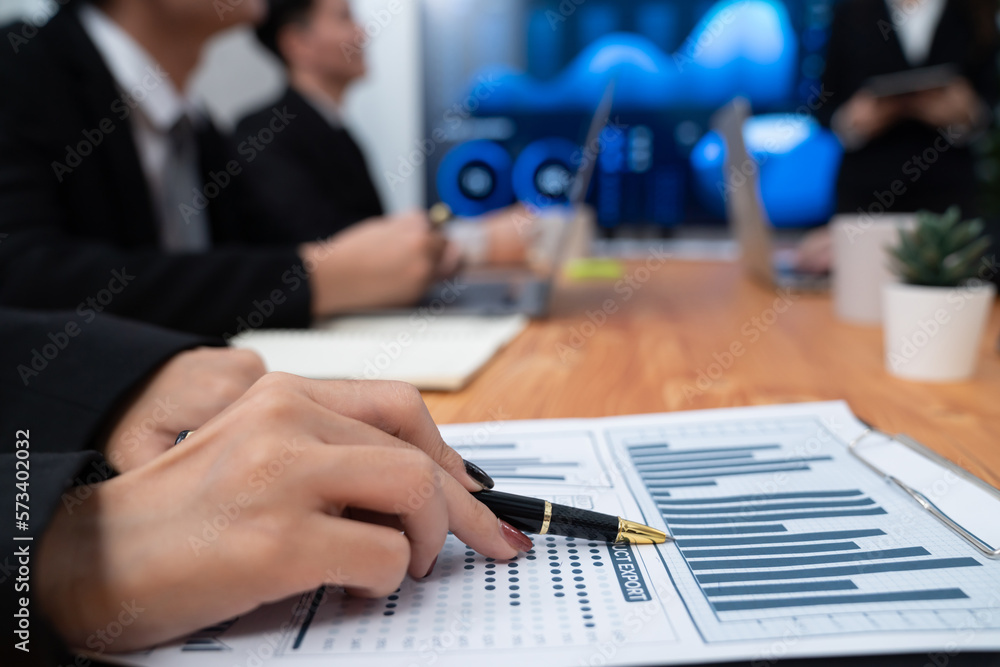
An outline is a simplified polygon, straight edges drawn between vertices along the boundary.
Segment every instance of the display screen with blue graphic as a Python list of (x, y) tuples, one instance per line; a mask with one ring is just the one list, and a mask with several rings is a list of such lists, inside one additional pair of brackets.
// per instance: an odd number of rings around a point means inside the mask
[[(748, 98), (757, 114), (771, 114), (772, 120), (749, 132), (763, 141), (753, 157), (767, 161), (761, 175), (764, 205), (777, 226), (806, 226), (824, 222), (832, 211), (832, 191), (841, 151), (832, 136), (801, 113), (820, 102), (824, 55), (834, 0), (726, 0), (695, 2), (676, 0), (589, 0), (585, 3), (551, 0), (428, 0), (424, 5), (426, 135), (439, 138), (427, 162), (428, 201), (444, 200), (456, 210), (473, 213), (520, 200), (543, 206), (564, 204), (567, 187), (581, 160), (587, 127), (611, 78), (617, 83), (611, 123), (602, 134), (600, 155), (588, 200), (596, 207), (601, 227), (643, 226), (674, 227), (682, 223), (718, 224), (723, 220), (722, 147), (708, 125), (712, 114), (736, 95)], [(768, 130), (780, 138), (781, 150), (771, 154)]]

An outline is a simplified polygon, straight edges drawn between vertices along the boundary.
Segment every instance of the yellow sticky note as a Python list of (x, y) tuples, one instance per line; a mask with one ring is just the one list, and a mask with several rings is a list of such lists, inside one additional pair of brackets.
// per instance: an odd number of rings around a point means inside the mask
[(565, 273), (568, 278), (578, 281), (591, 280), (615, 280), (624, 276), (625, 271), (624, 264), (619, 260), (607, 258), (583, 258), (569, 261), (565, 268)]

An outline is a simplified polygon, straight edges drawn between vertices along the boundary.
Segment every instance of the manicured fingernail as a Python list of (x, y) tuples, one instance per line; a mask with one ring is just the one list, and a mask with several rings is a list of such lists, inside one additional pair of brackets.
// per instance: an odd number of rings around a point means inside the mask
[(464, 460), (465, 469), (467, 473), (473, 480), (482, 485), (484, 489), (490, 489), (494, 488), (495, 484), (494, 480), (478, 466), (466, 460)]
[(433, 572), (434, 569), (438, 560), (438, 557), (435, 557), (435, 558), (427, 572), (424, 576), (423, 578), (426, 579), (430, 577)]
[(526, 553), (533, 548), (533, 542), (524, 534), (503, 520), (498, 520), (501, 534), (506, 542), (513, 548), (520, 552)]

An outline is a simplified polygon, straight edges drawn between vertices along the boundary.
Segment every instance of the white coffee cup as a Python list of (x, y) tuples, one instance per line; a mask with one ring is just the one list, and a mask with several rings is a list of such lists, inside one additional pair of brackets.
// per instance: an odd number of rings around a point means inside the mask
[(912, 228), (916, 221), (915, 214), (883, 214), (879, 215), (837, 215), (831, 222), (833, 249), (833, 297), (837, 318), (850, 323), (866, 325), (879, 325), (882, 321), (882, 302), (883, 286), (896, 280), (891, 270), (887, 248), (897, 244), (900, 230)]

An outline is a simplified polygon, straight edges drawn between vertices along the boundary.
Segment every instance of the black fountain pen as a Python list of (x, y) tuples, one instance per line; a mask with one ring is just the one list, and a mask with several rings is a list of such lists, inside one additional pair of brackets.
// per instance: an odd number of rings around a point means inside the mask
[(645, 525), (618, 517), (553, 503), (539, 499), (490, 490), (485, 490), (472, 494), (498, 517), (521, 531), (542, 535), (548, 534), (614, 543), (645, 544), (660, 544), (674, 539), (663, 532)]

